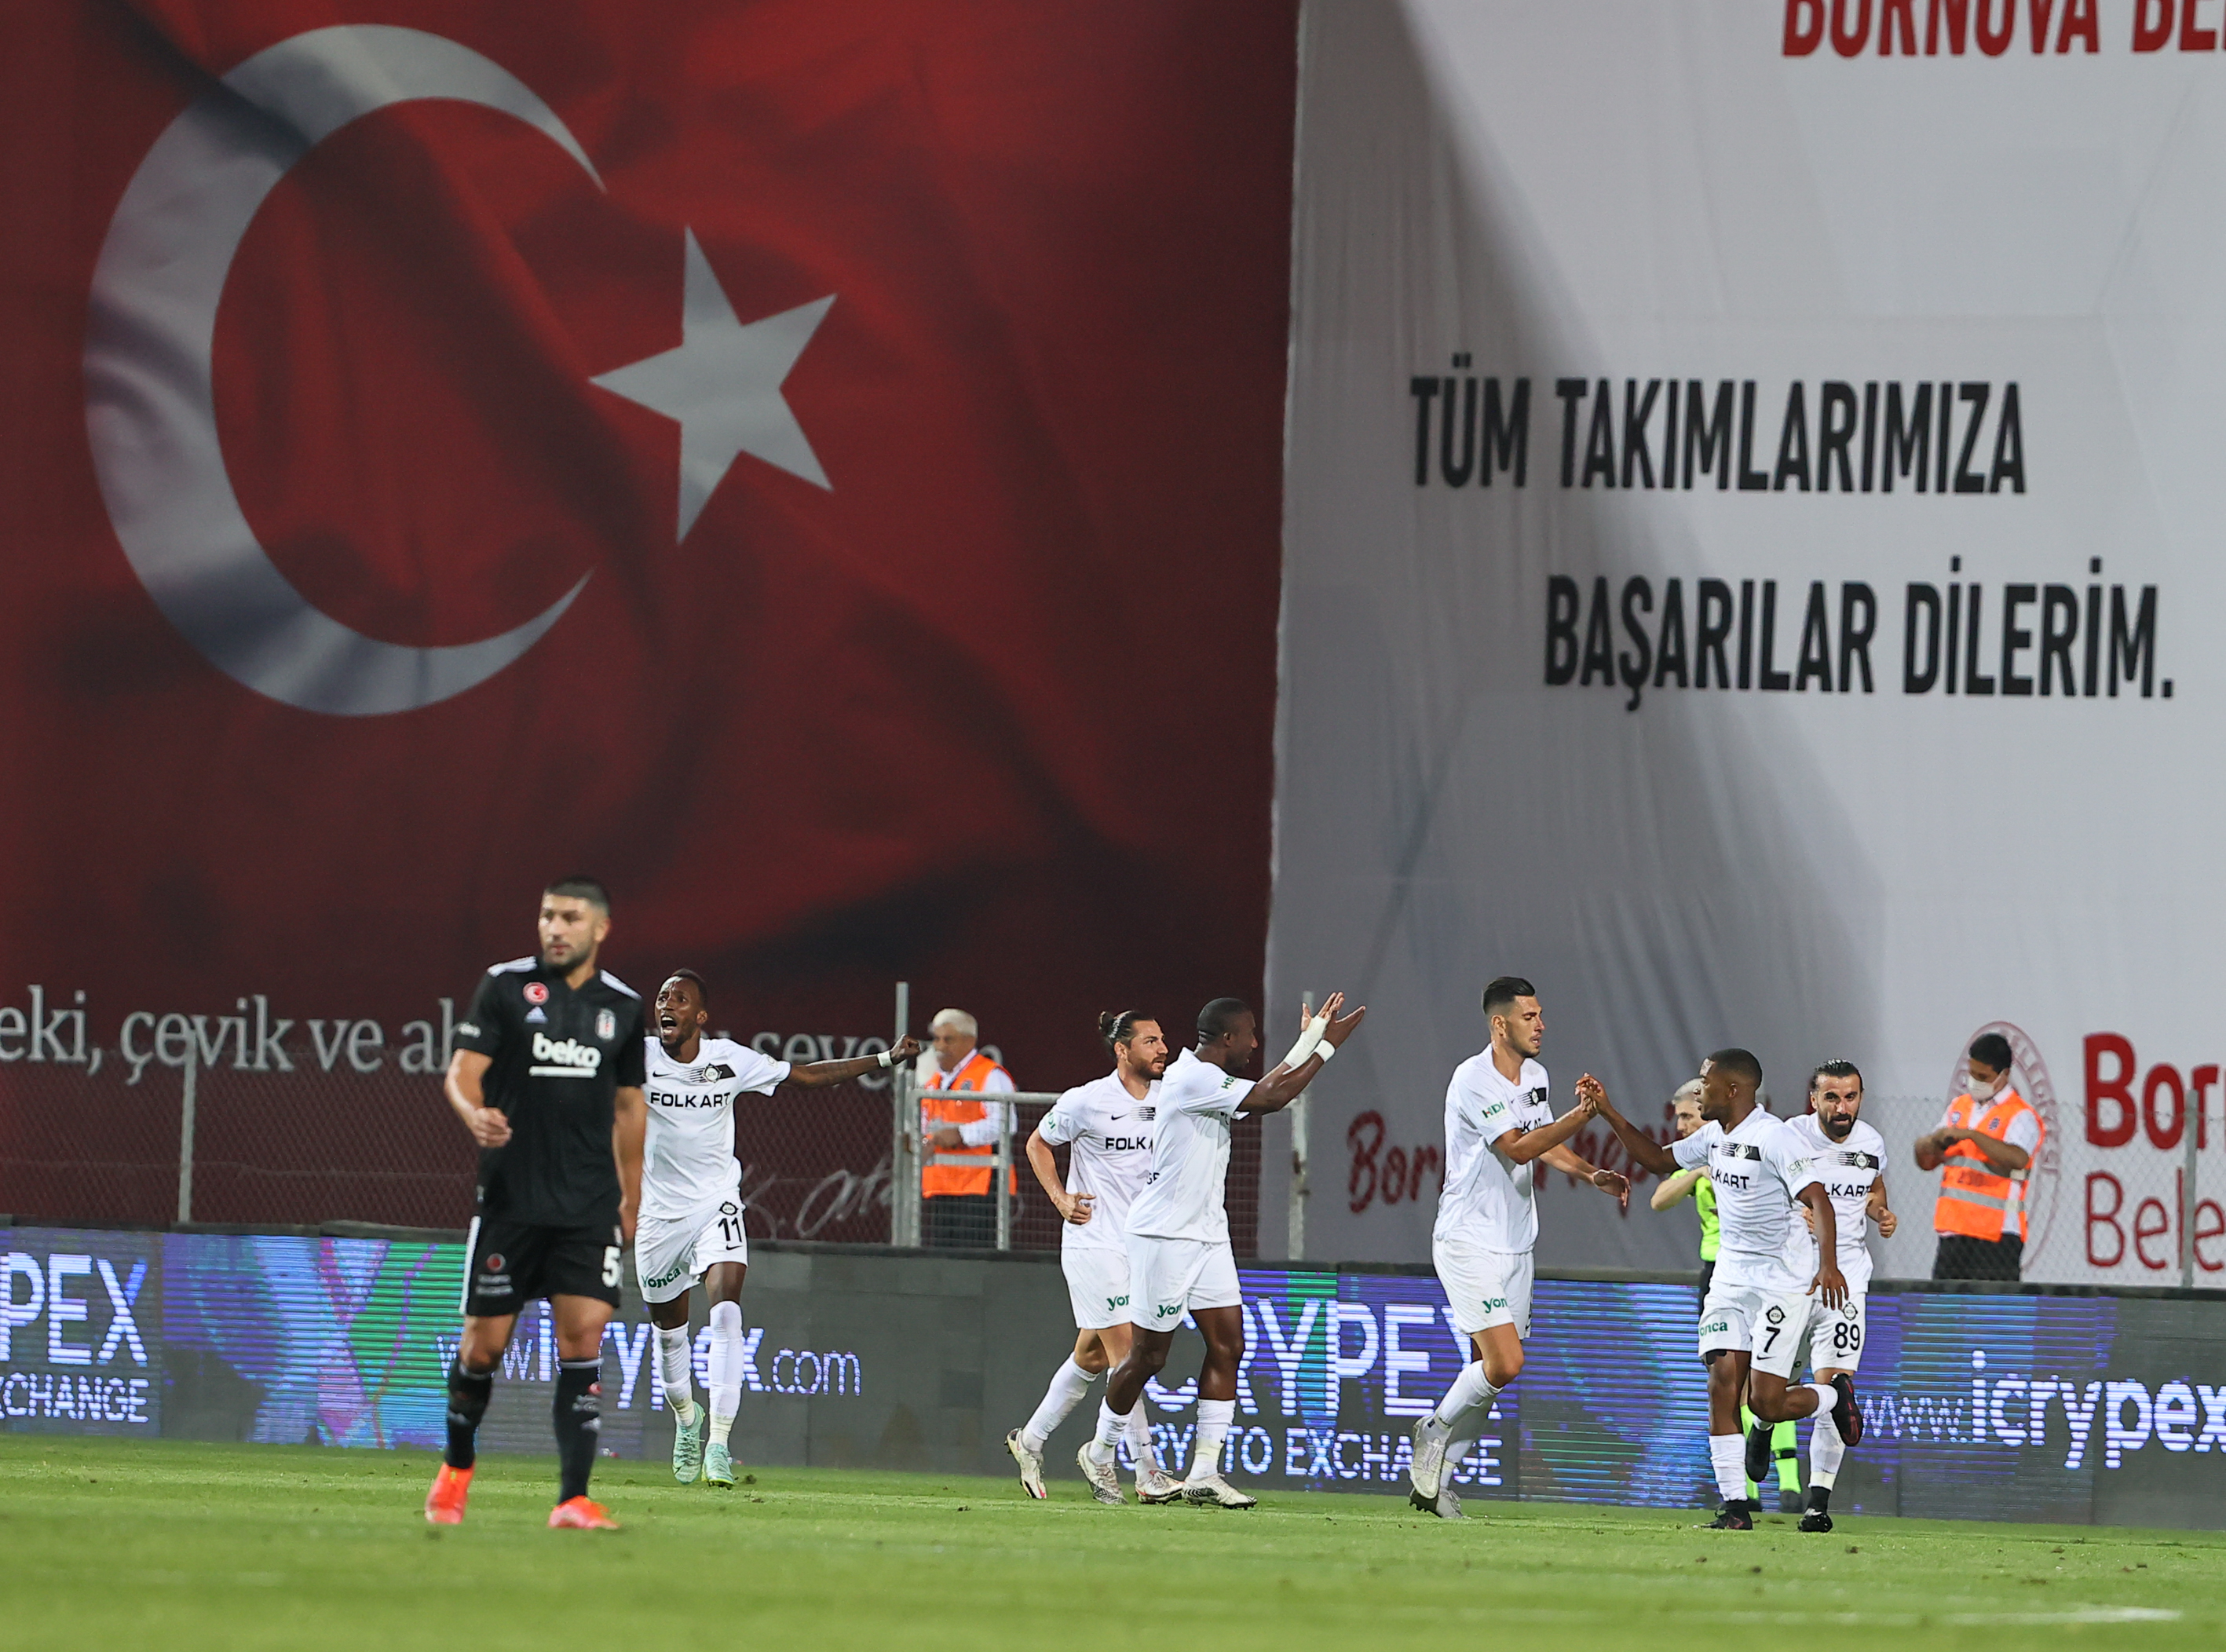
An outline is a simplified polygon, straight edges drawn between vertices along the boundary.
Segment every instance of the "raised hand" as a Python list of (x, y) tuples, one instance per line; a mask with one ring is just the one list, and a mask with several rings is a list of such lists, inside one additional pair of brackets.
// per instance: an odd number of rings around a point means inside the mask
[(1366, 1007), (1363, 1006), (1341, 1018), (1335, 1013), (1345, 1002), (1342, 992), (1333, 994), (1324, 1008), (1332, 1016), (1324, 1032), (1324, 1042), (1339, 1048), (1358, 1027), (1366, 1013)]
[(1604, 1087), (1595, 1077), (1587, 1072), (1580, 1077), (1574, 1086), (1574, 1093), (1580, 1104), (1589, 1108), (1587, 1117), (1594, 1117), (1612, 1113), (1613, 1109)]
[(908, 1061), (916, 1058), (925, 1047), (919, 1039), (906, 1034), (899, 1039), (889, 1050), (892, 1064)]

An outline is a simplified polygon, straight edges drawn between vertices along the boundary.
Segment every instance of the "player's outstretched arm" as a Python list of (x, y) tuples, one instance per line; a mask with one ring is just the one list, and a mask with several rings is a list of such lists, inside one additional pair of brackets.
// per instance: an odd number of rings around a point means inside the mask
[(842, 1060), (830, 1060), (793, 1066), (780, 1085), (807, 1089), (825, 1087), (843, 1083), (873, 1072), (892, 1069), (899, 1063), (914, 1058), (923, 1047), (917, 1039), (906, 1035), (884, 1054), (880, 1053)]
[(1835, 1309), (1844, 1306), (1848, 1298), (1848, 1285), (1838, 1266), (1836, 1215), (1822, 1183), (1814, 1180), (1800, 1190), (1796, 1198), (1807, 1208), (1818, 1249), (1820, 1265), (1810, 1288), (1820, 1294), (1826, 1306)]
[(483, 1080), (493, 1062), (491, 1057), (475, 1051), (459, 1049), (454, 1054), (444, 1080), (444, 1093), (448, 1102), (480, 1147), (494, 1148), (506, 1145), (512, 1133), (505, 1113), (485, 1105)]
[(1050, 1144), (1044, 1140), (1040, 1128), (1032, 1131), (1025, 1144), (1024, 1152), (1043, 1191), (1063, 1221), (1081, 1226), (1091, 1221), (1095, 1196), (1087, 1192), (1068, 1193), (1059, 1178), (1055, 1156)]
[(642, 1087), (621, 1084), (614, 1092), (614, 1153), (621, 1185), (620, 1224), (624, 1238), (633, 1239), (639, 1210), (646, 1120), (646, 1096)]
[(1580, 1101), (1590, 1100), (1598, 1115), (1610, 1125), (1632, 1163), (1657, 1176), (1670, 1177), (1682, 1169), (1668, 1148), (1638, 1129), (1615, 1109), (1601, 1083), (1589, 1072), (1579, 1079), (1575, 1090)]
[(1318, 1015), (1326, 1018), (1318, 1046), (1294, 1066), (1279, 1065), (1254, 1085), (1237, 1110), (1249, 1114), (1263, 1114), (1281, 1110), (1302, 1093), (1331, 1057), (1357, 1029), (1366, 1011), (1364, 1006), (1341, 1018), (1337, 1013), (1345, 1001), (1342, 992), (1332, 994)]
[(1656, 1211), (1666, 1211), (1693, 1192), (1705, 1172), (1699, 1169), (1683, 1170), (1659, 1182), (1655, 1191), (1650, 1197), (1650, 1207)]
[[(1513, 1163), (1526, 1164), (1548, 1156), (1561, 1147), (1585, 1124), (1597, 1115), (1594, 1106), (1580, 1096), (1576, 1105), (1549, 1123), (1530, 1131), (1510, 1130), (1491, 1143), (1493, 1150)], [(1578, 1164), (1586, 1164), (1573, 1153), (1568, 1156)]]

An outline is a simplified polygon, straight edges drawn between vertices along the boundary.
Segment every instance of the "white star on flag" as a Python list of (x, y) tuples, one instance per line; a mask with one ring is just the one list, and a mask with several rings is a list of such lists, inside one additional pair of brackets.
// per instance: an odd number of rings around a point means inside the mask
[(780, 390), (785, 378), (835, 299), (834, 294), (746, 325), (741, 323), (690, 229), (685, 231), (685, 277), (682, 345), (594, 378), (590, 382), (679, 423), (682, 433), (677, 541), (684, 538), (738, 454), (743, 451), (825, 489), (831, 486)]

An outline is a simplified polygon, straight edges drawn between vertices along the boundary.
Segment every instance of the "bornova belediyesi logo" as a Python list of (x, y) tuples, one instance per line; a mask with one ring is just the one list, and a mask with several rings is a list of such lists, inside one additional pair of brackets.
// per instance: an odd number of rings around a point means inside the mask
[(531, 1045), (535, 1064), (530, 1070), (531, 1076), (537, 1077), (592, 1077), (598, 1072), (603, 1055), (601, 1049), (573, 1039), (552, 1040), (546, 1034), (536, 1032)]

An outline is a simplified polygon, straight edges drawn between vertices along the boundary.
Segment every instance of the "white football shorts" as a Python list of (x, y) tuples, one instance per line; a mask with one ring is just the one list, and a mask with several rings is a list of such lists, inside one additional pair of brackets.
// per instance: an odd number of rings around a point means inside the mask
[(1783, 1289), (1727, 1280), (1718, 1271), (1701, 1309), (1697, 1351), (1704, 1362), (1712, 1352), (1736, 1351), (1752, 1354), (1752, 1368), (1791, 1380), (1812, 1311), (1822, 1306), (1803, 1288)]
[(643, 1298), (648, 1303), (666, 1303), (684, 1293), (713, 1264), (729, 1261), (747, 1266), (748, 1257), (741, 1206), (730, 1198), (710, 1209), (708, 1216), (694, 1215), (676, 1220), (642, 1217), (638, 1223), (635, 1241), (636, 1271)]
[(1241, 1297), (1239, 1280), (1231, 1244), (1227, 1240), (1174, 1239), (1132, 1235), (1126, 1241), (1130, 1293), (1129, 1318), (1134, 1325), (1148, 1330), (1173, 1331), (1186, 1310), (1239, 1306)]
[(1127, 1249), (1093, 1244), (1061, 1249), (1061, 1268), (1069, 1289), (1075, 1325), (1078, 1330), (1096, 1330), (1130, 1321), (1130, 1270)]
[(1816, 1303), (1809, 1321), (1807, 1365), (1812, 1370), (1843, 1370), (1852, 1374), (1859, 1369), (1867, 1332), (1867, 1292), (1851, 1289), (1845, 1307), (1836, 1310), (1825, 1307), (1820, 1299), (1811, 1299)]
[(1534, 1254), (1491, 1251), (1453, 1237), (1434, 1239), (1432, 1259), (1451, 1307), (1454, 1324), (1463, 1337), (1470, 1337), (1498, 1325), (1511, 1325), (1522, 1338), (1530, 1335), (1535, 1276)]

